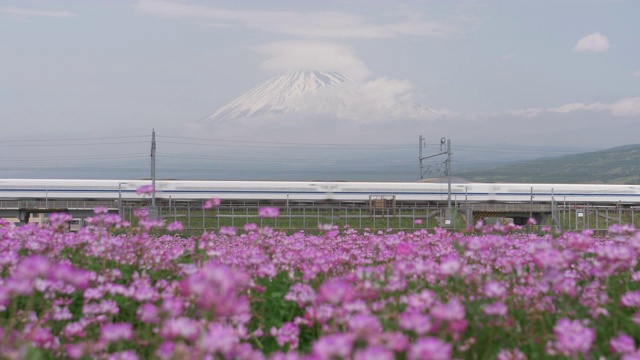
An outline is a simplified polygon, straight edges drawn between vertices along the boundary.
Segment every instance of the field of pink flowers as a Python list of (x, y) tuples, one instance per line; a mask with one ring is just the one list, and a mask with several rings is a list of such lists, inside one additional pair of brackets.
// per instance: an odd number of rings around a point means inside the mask
[[(66, 232), (67, 214), (51, 214), (49, 226), (30, 224), (20, 227), (0, 221), (0, 353), (5, 358), (194, 359), (476, 359), (603, 358), (640, 359), (640, 273), (637, 262), (640, 251), (640, 232), (625, 226), (612, 227), (605, 238), (595, 238), (591, 232), (528, 234), (515, 227), (490, 228), (480, 225), (462, 234), (438, 229), (432, 232), (357, 231), (323, 226), (321, 236), (300, 232), (288, 235), (250, 224), (243, 229), (226, 228), (189, 238), (180, 237), (181, 223), (164, 224), (161, 220), (148, 219), (144, 211), (137, 212), (140, 218), (135, 227), (98, 208), (86, 227), (75, 233)], [(260, 216), (278, 216), (278, 209), (264, 209)]]

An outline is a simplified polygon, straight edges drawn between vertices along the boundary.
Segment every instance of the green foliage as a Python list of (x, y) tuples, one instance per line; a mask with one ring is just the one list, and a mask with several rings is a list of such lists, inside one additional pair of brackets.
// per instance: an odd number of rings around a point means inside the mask
[[(252, 311), (252, 320), (250, 326), (251, 331), (261, 328), (265, 334), (260, 341), (263, 351), (267, 354), (281, 349), (276, 342), (268, 333), (272, 327), (279, 328), (286, 322), (292, 322), (296, 316), (302, 316), (303, 312), (296, 303), (283, 299), (288, 292), (292, 282), (288, 277), (287, 272), (280, 272), (277, 276), (272, 279), (263, 278), (256, 281), (256, 285), (263, 287), (264, 291), (260, 293), (252, 293), (251, 309)], [(300, 342), (301, 348), (309, 348), (311, 342), (316, 339), (307, 335), (305, 340), (301, 335)]]

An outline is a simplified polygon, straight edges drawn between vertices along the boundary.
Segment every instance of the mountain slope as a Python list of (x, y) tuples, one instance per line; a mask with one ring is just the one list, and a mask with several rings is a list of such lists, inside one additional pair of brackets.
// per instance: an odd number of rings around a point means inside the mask
[(640, 184), (640, 144), (624, 146), (593, 152), (550, 158), (544, 158), (531, 161), (515, 163), (483, 170), (469, 171), (463, 171), (455, 174), (475, 182), (498, 182), (567, 183), (600, 183), (623, 184)]
[(353, 81), (342, 74), (335, 72), (309, 71), (299, 71), (274, 77), (260, 84), (221, 108), (202, 122), (208, 123), (269, 114), (276, 114), (303, 111), (308, 107), (305, 98), (316, 93), (323, 88), (339, 86), (344, 83), (349, 83)]

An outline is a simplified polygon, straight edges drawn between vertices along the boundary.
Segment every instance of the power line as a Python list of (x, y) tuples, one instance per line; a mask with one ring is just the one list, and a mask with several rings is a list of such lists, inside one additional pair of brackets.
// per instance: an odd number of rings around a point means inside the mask
[(59, 147), (82, 146), (87, 146), (110, 145), (133, 144), (145, 144), (149, 143), (145, 141), (135, 141), (133, 142), (120, 142), (98, 143), (80, 143), (72, 144), (74, 143), (48, 144), (18, 144), (4, 145), (0, 144), (0, 147), (8, 148), (21, 147)]
[(390, 164), (409, 164), (414, 162), (407, 160), (360, 160), (356, 159), (352, 160), (317, 158), (277, 158), (243, 157), (219, 156), (187, 155), (178, 155), (174, 154), (160, 153), (164, 158), (189, 159), (193, 159), (210, 160), (214, 161), (218, 160), (223, 161), (240, 161), (263, 162), (268, 162), (281, 163), (285, 162), (304, 163), (306, 164), (310, 162), (337, 163), (360, 163), (379, 164), (383, 163)]
[(58, 141), (56, 142), (63, 141), (78, 141), (101, 140), (125, 139), (134, 138), (149, 138), (149, 135), (135, 135), (133, 136), (128, 136), (106, 137), (102, 137), (68, 138), (44, 139), (29, 139), (7, 140), (1, 140), (0, 138), (0, 143), (9, 143), (30, 142), (51, 142)]
[[(158, 138), (163, 139), (161, 138), (204, 141), (215, 141), (229, 143), (276, 145), (282, 145), (288, 148), (293, 146), (310, 147), (327, 147), (329, 146), (334, 147), (336, 146), (350, 148), (411, 148), (412, 146), (408, 144), (371, 144), (373, 143), (365, 144), (341, 143), (312, 143), (290, 142), (278, 142), (262, 141), (240, 140), (230, 139), (208, 138), (181, 137), (177, 136), (164, 136), (158, 135)], [(202, 144), (178, 142), (162, 142), (165, 143), (184, 144), (205, 145), (212, 145), (214, 144)], [(222, 145), (214, 145), (218, 146)]]

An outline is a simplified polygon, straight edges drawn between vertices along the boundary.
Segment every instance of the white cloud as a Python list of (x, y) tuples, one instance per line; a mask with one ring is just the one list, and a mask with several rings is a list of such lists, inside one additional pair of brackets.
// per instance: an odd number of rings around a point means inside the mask
[(505, 113), (509, 115), (526, 118), (532, 118), (537, 116), (541, 114), (544, 110), (545, 109), (539, 108), (530, 108), (526, 109), (516, 109), (506, 110)]
[(567, 113), (585, 108), (585, 104), (581, 103), (570, 103), (555, 108), (551, 108), (546, 111), (557, 113)]
[(284, 73), (296, 71), (307, 70), (336, 71), (354, 79), (363, 79), (371, 73), (366, 66), (356, 55), (353, 49), (348, 46), (328, 42), (310, 41), (281, 41), (260, 46), (255, 49), (259, 52), (267, 55), (271, 58), (261, 64), (261, 69), (271, 73)]
[(598, 32), (596, 32), (579, 39), (573, 49), (573, 50), (577, 52), (603, 52), (607, 51), (610, 47), (607, 37), (603, 35)]
[(419, 106), (413, 101), (412, 86), (410, 82), (405, 80), (399, 80), (383, 77), (359, 84), (350, 89), (346, 94), (342, 95), (342, 102), (344, 105), (337, 109), (337, 114), (339, 118), (349, 119), (367, 122), (373, 120), (389, 120), (395, 118), (435, 117), (436, 114), (429, 111)]
[(623, 117), (627, 117), (640, 115), (640, 97), (627, 97), (612, 103), (607, 103), (597, 102), (588, 104), (580, 103), (570, 103), (562, 105), (558, 107), (546, 109), (539, 108), (520, 110), (509, 110), (505, 111), (506, 114), (527, 118), (536, 117), (546, 111), (547, 112), (565, 114), (577, 111), (588, 111), (595, 112), (608, 111), (614, 116)]
[(632, 97), (630, 98), (626, 98), (618, 101), (612, 104), (608, 105), (608, 110), (610, 110), (614, 116), (635, 116), (640, 115), (640, 97)]
[(373, 23), (370, 19), (360, 15), (336, 11), (296, 12), (292, 11), (234, 10), (211, 6), (194, 5), (181, 2), (160, 0), (141, 0), (133, 6), (140, 13), (145, 15), (169, 18), (186, 18), (206, 20), (221, 21), (270, 32), (298, 36), (320, 38), (394, 38), (400, 36), (433, 37), (440, 37), (453, 35), (461, 33), (460, 29), (444, 22), (423, 20), (415, 15), (393, 22), (382, 24)]
[(68, 11), (42, 10), (35, 10), (20, 8), (12, 6), (6, 6), (4, 7), (0, 7), (0, 14), (6, 15), (19, 18), (26, 17), (44, 17), (63, 18), (76, 16), (76, 14)]

